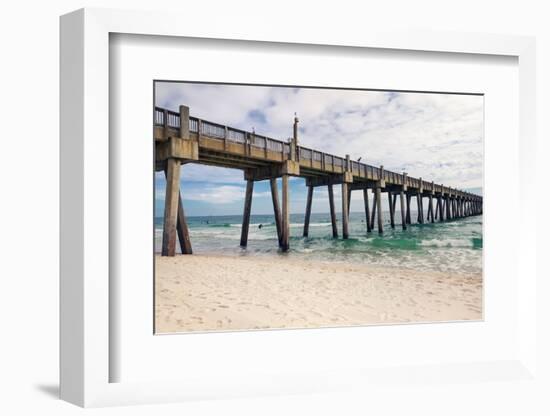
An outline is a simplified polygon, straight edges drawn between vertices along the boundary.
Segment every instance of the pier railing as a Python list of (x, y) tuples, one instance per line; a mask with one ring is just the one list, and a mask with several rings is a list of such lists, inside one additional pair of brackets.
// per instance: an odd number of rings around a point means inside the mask
[[(314, 163), (324, 170), (341, 171), (348, 170), (355, 176), (376, 180), (383, 180), (393, 184), (406, 185), (410, 187), (430, 191), (439, 191), (443, 193), (451, 194), (454, 189), (415, 178), (356, 161), (350, 161), (349, 167), (345, 158), (297, 145), (297, 156), (299, 161), (310, 161), (313, 167)], [(290, 143), (262, 135), (194, 117), (189, 117), (189, 131), (208, 138), (228, 141), (241, 144), (249, 144), (256, 148), (263, 149), (282, 154), (282, 160), (290, 158)], [(180, 113), (159, 107), (155, 107), (154, 116), (154, 126), (180, 131)]]

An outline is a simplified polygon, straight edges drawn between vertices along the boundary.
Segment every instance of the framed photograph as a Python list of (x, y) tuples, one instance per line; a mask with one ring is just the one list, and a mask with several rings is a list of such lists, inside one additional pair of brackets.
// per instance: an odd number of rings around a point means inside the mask
[[(482, 319), (483, 94), (413, 92), (262, 85), (219, 84), (175, 81), (154, 81), (155, 111), (155, 334), (258, 329), (313, 328), (409, 322), (461, 321)], [(231, 124), (214, 122), (217, 114), (228, 118)]]
[[(533, 186), (526, 173), (534, 167), (534, 42), (531, 38), (466, 34), (382, 33), (368, 30), (359, 38), (343, 34), (328, 40), (321, 30), (250, 33), (246, 37), (233, 35), (227, 22), (208, 29), (193, 21), (182, 30), (178, 15), (86, 9), (61, 17), (61, 397), (82, 407), (354, 389), (439, 382), (524, 381), (535, 377), (536, 317), (533, 230), (526, 215)], [(517, 216), (516, 227), (502, 227), (511, 213)]]

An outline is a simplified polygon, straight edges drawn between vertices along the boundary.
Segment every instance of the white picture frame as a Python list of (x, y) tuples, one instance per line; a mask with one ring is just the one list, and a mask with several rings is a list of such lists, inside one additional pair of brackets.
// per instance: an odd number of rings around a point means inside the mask
[[(411, 378), (410, 368), (399, 369), (388, 367), (363, 371), (347, 368), (334, 368), (331, 377), (320, 378), (314, 372), (296, 374), (284, 369), (280, 375), (236, 380), (234, 373), (221, 374), (215, 379), (195, 376), (179, 381), (112, 382), (111, 364), (119, 359), (110, 347), (110, 313), (113, 309), (109, 277), (114, 260), (109, 254), (110, 199), (109, 116), (109, 36), (118, 33), (138, 35), (256, 41), (394, 50), (425, 51), (452, 54), (502, 55), (517, 58), (519, 70), (519, 177), (514, 179), (519, 185), (517, 273), (521, 272), (517, 295), (517, 332), (514, 339), (517, 344), (513, 354), (497, 361), (462, 363), (443, 362), (438, 366), (417, 364), (413, 378), (422, 381), (433, 379), (436, 373), (441, 380), (451, 381), (459, 379), (475, 383), (487, 378), (523, 381), (536, 378), (536, 314), (535, 291), (536, 286), (535, 251), (529, 249), (535, 240), (534, 229), (525, 225), (535, 219), (524, 215), (533, 199), (535, 185), (526, 172), (535, 167), (535, 44), (533, 38), (501, 35), (393, 32), (365, 31), (359, 36), (345, 32), (329, 36), (319, 28), (305, 31), (296, 28), (280, 31), (268, 25), (245, 36), (232, 32), (232, 25), (222, 19), (206, 28), (192, 19), (180, 24), (185, 17), (175, 14), (83, 9), (62, 17), (61, 22), (61, 351), (61, 398), (84, 407), (188, 400), (198, 398), (234, 397), (267, 394), (316, 392), (383, 383), (400, 383)], [(483, 377), (471, 376), (482, 371)]]

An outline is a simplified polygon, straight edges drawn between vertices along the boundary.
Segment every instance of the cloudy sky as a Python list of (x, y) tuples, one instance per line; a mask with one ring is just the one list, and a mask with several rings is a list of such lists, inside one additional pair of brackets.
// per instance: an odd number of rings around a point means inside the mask
[[(285, 140), (291, 136), (294, 112), (299, 116), (299, 144), (341, 156), (348, 154), (355, 160), (361, 156), (364, 162), (398, 172), (407, 172), (412, 176), (479, 193), (482, 185), (483, 135), (483, 96), (390, 92), (300, 88), (174, 83), (155, 83), (156, 106), (177, 110), (180, 104), (188, 105), (193, 116), (269, 136), (276, 139)], [(183, 166), (181, 182), (185, 208), (188, 215), (233, 215), (242, 213), (245, 184), (242, 171), (191, 164)], [(268, 182), (255, 183), (252, 214), (273, 213)], [(303, 213), (305, 205), (305, 188), (303, 179), (293, 178), (291, 182), (291, 213)], [(314, 193), (313, 212), (328, 212), (327, 190), (317, 188)], [(156, 216), (162, 216), (164, 191), (164, 179), (162, 174), (156, 174)], [(361, 200), (359, 193), (354, 193), (351, 210), (361, 210)]]

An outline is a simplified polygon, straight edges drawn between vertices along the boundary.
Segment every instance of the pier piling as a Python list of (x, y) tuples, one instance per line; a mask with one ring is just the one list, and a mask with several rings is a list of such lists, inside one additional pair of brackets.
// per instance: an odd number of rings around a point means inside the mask
[(290, 227), (290, 222), (289, 214), (290, 216), (289, 207), (289, 175), (283, 175), (282, 178), (282, 233), (281, 251), (289, 251)]
[(179, 189), (180, 171), (181, 165), (180, 161), (174, 158), (170, 158), (166, 160), (166, 171), (165, 169), (166, 183), (164, 215), (163, 233), (162, 256), (174, 256), (176, 247), (178, 207), (180, 200)]
[(376, 188), (376, 198), (377, 210), (378, 230), (379, 234), (383, 234), (383, 219), (381, 205), (381, 189), (378, 185)]
[(279, 248), (282, 243), (282, 226), (281, 221), (282, 223), (281, 212), (279, 202), (278, 189), (277, 182), (277, 178), (270, 178), (270, 184), (274, 214), (276, 228), (278, 240)]
[(244, 207), (241, 234), (240, 246), (244, 248), (247, 246), (249, 227), (251, 211), (252, 198), (254, 183), (254, 181), (249, 179), (247, 182)]
[(428, 219), (432, 222), (430, 223), (434, 223), (435, 219), (434, 218), (433, 199), (433, 197), (430, 193), (429, 198), (428, 217)]
[(394, 201), (396, 201), (391, 199), (393, 199), (392, 194), (390, 191), (387, 192), (389, 205), (390, 221), (390, 225), (393, 230), (395, 227), (394, 214), (395, 206)]
[(372, 208), (371, 219), (372, 229), (374, 229), (374, 225), (376, 217), (377, 205), (377, 196), (376, 189), (373, 189), (373, 204)]
[(314, 187), (312, 186), (308, 186), (308, 190), (305, 215), (304, 224), (303, 236), (308, 238), (309, 230), (309, 226), (311, 213), (312, 201)]
[(349, 235), (349, 196), (351, 193), (349, 190), (349, 186), (345, 181), (342, 185), (342, 233), (343, 239), (348, 239)]
[(186, 219), (182, 200), (181, 191), (179, 193), (178, 213), (177, 224), (177, 232), (180, 244), (180, 247), (182, 254), (192, 254), (192, 248)]
[(411, 224), (411, 212), (410, 208), (412, 195), (409, 193), (407, 193), (406, 198), (406, 224)]
[(363, 194), (365, 210), (365, 214), (367, 231), (368, 233), (372, 231), (372, 226), (370, 218), (369, 201), (368, 193), (368, 189), (364, 187), (363, 192)]
[(405, 191), (401, 190), (399, 196), (400, 194), (400, 205), (401, 217), (402, 229), (405, 230), (406, 230), (407, 226), (406, 225), (406, 218), (404, 202), (404, 192)]
[(328, 190), (329, 204), (331, 220), (332, 228), (332, 232), (333, 238), (337, 238), (338, 234), (336, 216), (334, 199), (333, 186), (332, 184), (328, 184)]

